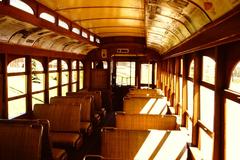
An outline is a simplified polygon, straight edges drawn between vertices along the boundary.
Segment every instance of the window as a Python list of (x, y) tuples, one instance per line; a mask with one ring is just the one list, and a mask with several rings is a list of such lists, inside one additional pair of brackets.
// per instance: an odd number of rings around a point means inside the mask
[(94, 36), (92, 35), (90, 35), (90, 41), (93, 42), (94, 42)]
[(34, 59), (31, 60), (32, 70), (32, 106), (34, 106), (34, 104), (44, 103), (44, 89), (45, 83), (44, 78), (45, 80), (45, 73), (44, 75), (43, 70), (44, 70), (42, 64), (38, 60)]
[(58, 61), (56, 60), (52, 60), (49, 64), (49, 100), (52, 96), (53, 97), (58, 95), (58, 88), (57, 90), (58, 82), (58, 70), (57, 72)]
[(240, 132), (240, 128), (238, 124), (240, 121), (240, 104), (233, 101), (229, 99), (226, 100), (225, 112), (225, 116), (226, 120), (225, 125), (225, 135), (226, 143), (224, 148), (226, 149), (225, 152), (226, 156), (225, 159), (228, 160), (236, 159), (240, 159), (240, 154), (239, 150), (240, 144), (240, 136), (239, 138)]
[(76, 92), (77, 90), (76, 86), (77, 88), (77, 61), (76, 60), (72, 62), (72, 92)]
[(188, 77), (193, 78), (194, 76), (194, 60), (192, 60), (190, 64)]
[(152, 84), (152, 64), (141, 64), (141, 84), (148, 84), (148, 85)]
[(230, 84), (229, 89), (230, 89), (236, 92), (240, 93), (240, 62), (239, 62), (234, 69), (231, 76)]
[(20, 0), (10, 0), (10, 5), (15, 7), (26, 12), (31, 14), (34, 15), (34, 13), (31, 7), (24, 2)]
[(103, 61), (103, 69), (108, 69), (108, 62), (107, 61)]
[(26, 75), (25, 58), (19, 58), (12, 61), (8, 64), (7, 69), (8, 75), (7, 73), (8, 89), (8, 118), (11, 119), (26, 113), (26, 94), (27, 90), (26, 85), (27, 84)]
[(48, 21), (52, 23), (55, 23), (55, 17), (47, 13), (42, 13), (40, 14), (40, 18), (41, 18)]
[(135, 84), (135, 62), (117, 62), (116, 65), (116, 84), (119, 85), (124, 85), (122, 86), (130, 85), (134, 86)]
[(225, 123), (224, 121), (225, 127), (225, 141), (226, 143), (224, 149), (225, 147), (225, 159), (227, 160), (236, 159), (240, 159), (240, 154), (239, 150), (240, 144), (240, 136), (239, 138), (240, 132), (240, 128), (238, 124), (240, 120), (240, 105), (239, 101), (236, 101), (236, 99), (239, 99), (240, 89), (239, 90), (240, 84), (240, 62), (237, 63), (239, 64), (237, 64), (232, 72), (229, 87), (229, 89), (236, 92), (230, 92), (234, 95), (230, 98), (236, 98), (234, 99), (226, 99), (225, 110)]
[(68, 30), (69, 28), (68, 24), (62, 20), (60, 19), (59, 18), (58, 24), (59, 26)]
[(67, 64), (64, 60), (61, 60), (61, 64), (62, 76), (62, 96), (66, 96), (66, 94), (68, 91), (69, 77), (68, 65)]
[(82, 31), (82, 37), (87, 38), (88, 38), (88, 34), (86, 32)]
[(100, 40), (101, 39), (97, 38), (94, 40), (99, 44), (100, 44)]
[(80, 60), (79, 63), (79, 89), (83, 89), (84, 85), (84, 68), (82, 67), (84, 67), (82, 62)]
[(77, 28), (73, 28), (72, 31), (73, 32), (79, 35), (80, 34), (80, 30)]
[(212, 84), (216, 83), (215, 82), (215, 61), (212, 59), (206, 56), (203, 56), (203, 64), (202, 77), (202, 81)]

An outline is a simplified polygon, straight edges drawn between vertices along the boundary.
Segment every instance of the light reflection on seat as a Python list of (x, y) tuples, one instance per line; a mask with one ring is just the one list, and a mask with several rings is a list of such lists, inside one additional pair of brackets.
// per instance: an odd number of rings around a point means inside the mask
[(162, 98), (157, 99), (157, 101), (156, 102), (150, 111), (149, 114), (167, 114), (163, 111), (165, 110), (167, 100), (166, 97)]
[(140, 112), (140, 114), (147, 114), (152, 107), (156, 100), (156, 98), (151, 98), (147, 103), (142, 109)]
[(186, 136), (184, 132), (174, 131), (169, 131), (151, 130), (144, 142), (138, 151), (134, 158), (134, 160), (141, 160), (152, 159), (157, 160), (161, 159), (166, 160), (183, 159), (187, 159), (186, 144)]

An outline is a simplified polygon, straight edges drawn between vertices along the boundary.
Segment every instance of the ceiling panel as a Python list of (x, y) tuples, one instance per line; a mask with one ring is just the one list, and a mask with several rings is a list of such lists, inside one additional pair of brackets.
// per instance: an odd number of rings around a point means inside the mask
[(236, 6), (240, 4), (240, 0), (105, 0), (107, 1), (99, 0), (53, 0), (36, 0), (39, 2), (47, 6), (92, 32), (95, 33), (101, 37), (124, 36), (146, 37), (146, 43), (148, 47), (157, 49), (160, 54), (167, 52), (173, 47), (185, 40), (205, 26), (226, 13)]

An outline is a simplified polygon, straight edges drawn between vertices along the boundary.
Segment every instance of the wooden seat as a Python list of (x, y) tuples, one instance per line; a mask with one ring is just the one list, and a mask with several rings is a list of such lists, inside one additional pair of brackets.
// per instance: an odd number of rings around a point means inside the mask
[(94, 97), (94, 109), (95, 113), (99, 114), (102, 118), (105, 117), (106, 111), (107, 110), (103, 107), (102, 102), (102, 96), (101, 91), (80, 91), (76, 92), (69, 92), (65, 95), (69, 96), (73, 96), (80, 97), (84, 96), (89, 95)]
[(178, 129), (177, 127), (176, 116), (167, 115), (163, 116), (157, 115), (152, 115), (134, 114), (125, 114), (121, 112), (117, 112), (116, 115), (116, 128), (123, 129), (142, 130), (152, 129), (165, 130), (174, 130)]
[(41, 158), (41, 142), (43, 129), (42, 125), (34, 124), (35, 125), (24, 124), (20, 124), (8, 123), (10, 124), (4, 123), (0, 123), (0, 159), (3, 160), (17, 160), (21, 159), (28, 160), (40, 160)]
[[(35, 118), (42, 119), (48, 119), (50, 122), (51, 128), (50, 133), (52, 141), (54, 146), (68, 148), (70, 147), (75, 149), (79, 149), (83, 142), (82, 134), (80, 132), (80, 106), (71, 106), (71, 107), (61, 104), (56, 105), (50, 104), (35, 104), (33, 113)], [(61, 136), (55, 136), (59, 134), (62, 133)], [(68, 144), (66, 141), (69, 140)], [(74, 144), (73, 142), (74, 139)]]
[[(92, 132), (92, 121), (94, 121), (93, 118), (93, 109), (92, 96), (74, 97), (69, 97), (71, 96), (64, 97), (56, 96), (51, 98), (50, 101), (51, 104), (61, 104), (66, 106), (70, 106), (74, 105), (75, 106), (80, 106), (81, 104), (81, 123), (80, 122), (81, 131), (84, 131), (85, 134), (90, 135)], [(81, 124), (82, 122), (84, 124)], [(88, 132), (85, 132), (86, 131)]]
[(123, 111), (127, 113), (128, 114), (151, 114), (164, 115), (167, 113), (168, 109), (166, 103), (167, 105), (167, 101), (166, 97), (130, 97), (126, 97), (124, 98), (123, 107)]
[(44, 119), (37, 119), (33, 120), (25, 119), (15, 119), (13, 120), (0, 120), (0, 124), (13, 124), (18, 125), (16, 124), (23, 125), (42, 125), (43, 129), (42, 139), (41, 144), (42, 144), (41, 151), (41, 160), (65, 160), (67, 159), (67, 155), (66, 151), (62, 149), (54, 148), (52, 146), (52, 142), (49, 135), (50, 124), (48, 120)]
[(141, 130), (127, 130), (112, 128), (103, 128), (101, 135), (101, 156), (107, 159), (122, 159), (126, 160), (135, 159), (150, 159), (148, 160), (157, 159), (169, 160), (180, 159), (187, 159), (187, 137), (185, 132), (179, 131), (154, 130), (149, 130), (145, 131)]

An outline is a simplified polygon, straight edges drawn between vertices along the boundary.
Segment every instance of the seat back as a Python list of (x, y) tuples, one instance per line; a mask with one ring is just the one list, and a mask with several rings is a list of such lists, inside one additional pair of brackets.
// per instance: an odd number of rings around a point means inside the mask
[(162, 130), (173, 130), (177, 129), (177, 127), (176, 116), (167, 115), (163, 116), (159, 115), (152, 115), (134, 114), (124, 114), (120, 113), (122, 114), (116, 114), (116, 128), (124, 129), (141, 130), (155, 129)]
[(47, 119), (50, 121), (51, 127), (51, 131), (62, 132), (79, 132), (80, 130), (80, 110), (81, 112), (80, 106), (68, 106), (64, 104), (35, 104), (33, 113), (35, 117), (35, 118), (42, 119)]
[(55, 96), (57, 97), (52, 97), (50, 100), (50, 104), (61, 104), (67, 106), (73, 106), (71, 105), (77, 106), (81, 106), (81, 121), (86, 122), (90, 122), (93, 117), (93, 97), (91, 96), (76, 97), (74, 96), (63, 96), (65, 97), (59, 96)]
[(1, 141), (0, 150), (0, 159), (3, 160), (19, 160), (20, 158), (26, 160), (40, 160), (41, 158), (41, 149), (42, 135), (43, 129), (42, 125), (34, 124), (24, 124), (4, 123), (0, 123), (0, 143)]

